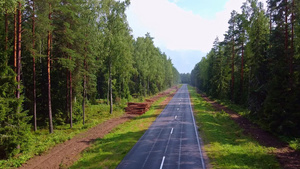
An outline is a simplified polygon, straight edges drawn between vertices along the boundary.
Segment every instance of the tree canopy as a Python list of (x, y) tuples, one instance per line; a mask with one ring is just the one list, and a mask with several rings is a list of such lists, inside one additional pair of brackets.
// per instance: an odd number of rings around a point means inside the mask
[(26, 150), (28, 140), (31, 128), (35, 130), (48, 127), (51, 133), (57, 125), (70, 124), (71, 129), (74, 122), (85, 121), (85, 107), (89, 104), (97, 104), (96, 100), (105, 99), (111, 104), (111, 113), (113, 113), (112, 105), (115, 100), (124, 99), (130, 99), (132, 95), (143, 96), (157, 93), (179, 82), (179, 74), (169, 57), (153, 44), (153, 37), (148, 33), (143, 37), (134, 39), (124, 11), (130, 5), (130, 1), (102, 0), (57, 1), (53, 0), (42, 1), (30, 0), (26, 1), (6, 0), (0, 3), (0, 31), (0, 131), (0, 147), (1, 157), (9, 157)]
[(287, 135), (300, 136), (300, 116), (299, 112), (300, 108), (300, 92), (299, 45), (299, 27), (300, 19), (298, 14), (300, 5), (299, 1), (289, 0), (269, 0), (267, 12), (264, 10), (263, 3), (253, 0), (247, 0), (243, 5), (241, 15), (233, 10), (229, 23), (228, 31), (226, 32), (224, 41), (220, 42), (216, 39), (213, 47), (206, 57), (196, 64), (191, 73), (191, 83), (207, 94), (215, 98), (226, 99), (249, 108), (250, 112), (250, 118), (254, 119), (265, 128), (274, 132)]

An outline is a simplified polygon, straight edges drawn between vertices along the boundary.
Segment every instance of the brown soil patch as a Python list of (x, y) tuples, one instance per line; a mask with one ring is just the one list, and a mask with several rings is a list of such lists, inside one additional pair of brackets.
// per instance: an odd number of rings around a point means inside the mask
[(288, 144), (281, 141), (276, 137), (270, 133), (267, 132), (261, 129), (258, 125), (254, 124), (244, 117), (224, 106), (219, 104), (214, 101), (212, 101), (206, 96), (202, 94), (202, 98), (209, 103), (218, 111), (222, 111), (222, 110), (229, 114), (232, 119), (242, 128), (244, 129), (244, 133), (250, 135), (262, 145), (268, 147), (273, 147), (277, 149), (274, 152), (275, 155), (282, 167), (286, 169), (299, 169), (300, 167), (300, 152), (292, 149), (288, 146)]
[[(99, 138), (103, 138), (107, 134), (114, 128), (120, 124), (124, 123), (129, 120), (137, 116), (138, 115), (126, 114), (121, 117), (111, 119), (93, 128), (92, 128), (85, 132), (79, 134), (73, 138), (61, 144), (57, 145), (50, 150), (39, 156), (35, 156), (20, 167), (18, 169), (56, 169), (67, 168), (73, 164), (73, 163), (79, 159), (81, 152), (92, 144), (95, 139)], [(161, 94), (161, 93), (152, 98), (155, 99), (168, 95), (168, 97), (162, 102), (160, 106), (165, 107), (174, 95), (169, 93), (176, 88), (172, 88), (167, 90)]]

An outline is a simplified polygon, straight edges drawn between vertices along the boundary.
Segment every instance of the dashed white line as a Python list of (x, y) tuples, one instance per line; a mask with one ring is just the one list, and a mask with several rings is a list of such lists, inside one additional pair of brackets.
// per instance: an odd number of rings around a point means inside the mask
[(163, 167), (164, 162), (165, 158), (165, 156), (163, 156), (162, 161), (160, 167), (160, 169), (164, 168)]
[(176, 109), (179, 110), (179, 108)]
[(174, 133), (173, 132), (173, 129), (172, 127), (170, 134)]
[(177, 119), (177, 115), (176, 114), (175, 119)]

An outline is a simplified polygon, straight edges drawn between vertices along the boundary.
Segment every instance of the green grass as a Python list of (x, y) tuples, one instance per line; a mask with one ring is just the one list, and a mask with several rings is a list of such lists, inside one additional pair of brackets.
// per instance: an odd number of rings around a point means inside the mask
[(252, 122), (260, 126), (261, 128), (270, 132), (274, 134), (273, 135), (277, 136), (280, 140), (287, 143), (292, 149), (300, 151), (300, 137), (290, 137), (284, 136), (274, 132), (275, 131), (268, 130), (268, 128), (263, 124), (250, 116), (250, 111), (246, 108), (239, 105), (235, 104), (228, 100), (220, 100), (212, 99), (214, 100), (218, 103), (225, 106), (243, 116), (247, 118)]
[(229, 169), (233, 168), (240, 169), (265, 169), (271, 168), (273, 169), (280, 168), (278, 163), (274, 155), (271, 155), (275, 148), (267, 148), (262, 146), (251, 138), (243, 134), (243, 130), (232, 120), (227, 113), (223, 112), (215, 112), (211, 105), (204, 101), (200, 96), (194, 89), (189, 87), (191, 98), (194, 108), (195, 118), (199, 127), (200, 134), (203, 140), (204, 144), (204, 150), (207, 154), (214, 169), (215, 168), (224, 168)]
[(108, 134), (102, 139), (97, 139), (93, 145), (82, 153), (82, 157), (70, 168), (73, 169), (100, 169), (115, 168), (121, 161), (130, 150), (149, 127), (159, 114), (162, 110), (159, 105), (166, 97), (163, 97), (157, 101), (151, 106), (150, 110), (143, 115), (139, 116), (132, 120), (120, 125)]
[(123, 109), (124, 105), (119, 105), (114, 107), (114, 111), (112, 115), (109, 112), (109, 106), (104, 104), (97, 105), (89, 105), (86, 110), (86, 122), (84, 126), (81, 121), (73, 124), (73, 128), (71, 130), (68, 124), (58, 126), (54, 126), (54, 133), (50, 134), (49, 133), (48, 129), (40, 129), (36, 132), (32, 132), (32, 133), (28, 139), (31, 144), (28, 149), (15, 157), (4, 160), (0, 160), (0, 169), (8, 168), (13, 167), (18, 167), (34, 156), (39, 155), (53, 147), (57, 144), (62, 143), (72, 138), (77, 134), (86, 131), (86, 130), (104, 122), (109, 119), (122, 116), (124, 113)]

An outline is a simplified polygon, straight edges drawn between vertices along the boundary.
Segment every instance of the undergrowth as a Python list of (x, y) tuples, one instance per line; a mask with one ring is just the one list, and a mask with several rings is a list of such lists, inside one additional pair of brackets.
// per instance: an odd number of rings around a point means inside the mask
[(5, 160), (0, 160), (0, 169), (4, 169), (14, 167), (18, 167), (20, 166), (31, 158), (36, 155), (40, 155), (46, 151), (53, 147), (57, 144), (62, 143), (72, 138), (77, 134), (86, 131), (86, 130), (95, 126), (109, 119), (122, 116), (124, 113), (123, 108), (124, 110), (124, 104), (115, 105), (113, 114), (109, 114), (109, 106), (104, 104), (97, 105), (91, 105), (87, 106), (86, 111), (86, 120), (84, 126), (81, 121), (73, 124), (73, 128), (71, 130), (69, 124), (60, 125), (54, 126), (54, 133), (50, 134), (49, 133), (48, 129), (39, 129), (35, 132), (33, 131), (28, 139), (30, 144), (26, 151), (24, 151), (16, 156)]

